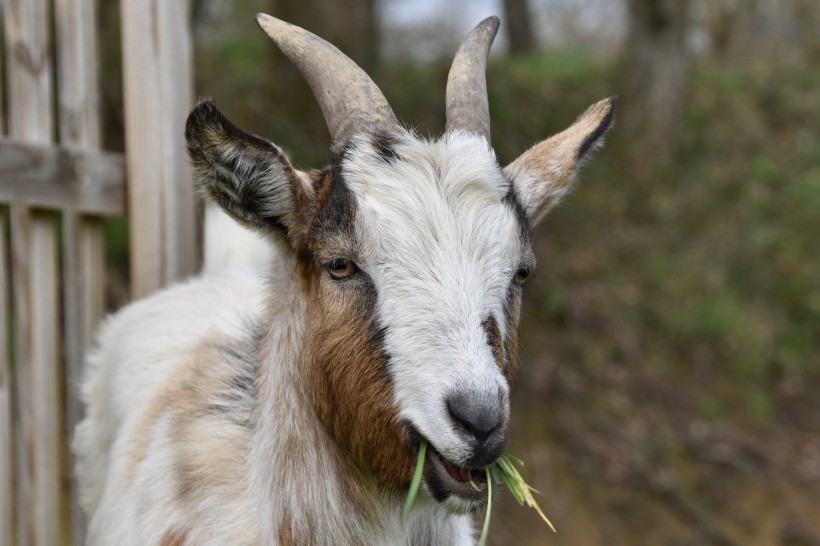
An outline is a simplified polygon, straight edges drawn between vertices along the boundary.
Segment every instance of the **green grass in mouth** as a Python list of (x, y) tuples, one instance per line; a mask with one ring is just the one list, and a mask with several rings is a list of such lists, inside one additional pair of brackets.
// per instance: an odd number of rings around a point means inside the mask
[[(535, 489), (528, 485), (515, 466), (523, 466), (523, 461), (510, 453), (505, 451), (496, 462), (485, 469), (487, 477), (488, 493), (488, 500), (485, 518), (478, 546), (485, 546), (489, 529), (492, 503), (492, 482), (506, 485), (517, 502), (521, 505), (525, 504), (534, 509), (550, 528), (555, 533), (555, 528), (543, 512), (531, 493), (539, 493)], [(417, 462), (407, 499), (403, 512), (403, 516), (406, 521), (414, 505), (420, 487), (427, 447), (427, 442), (422, 440), (420, 446)]]

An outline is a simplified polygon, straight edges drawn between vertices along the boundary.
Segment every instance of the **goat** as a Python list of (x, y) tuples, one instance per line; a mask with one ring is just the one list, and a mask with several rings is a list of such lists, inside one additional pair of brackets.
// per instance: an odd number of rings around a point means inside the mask
[[(333, 164), (321, 170), (298, 171), (276, 145), (238, 129), (207, 100), (194, 107), (184, 131), (202, 191), (212, 203), (206, 213), (206, 261), (201, 275), (131, 304), (108, 319), (100, 331), (82, 386), (88, 415), (77, 428), (74, 442), (82, 505), (89, 518), (88, 545), (473, 544), (471, 514), (485, 506), (487, 485), (481, 472), (468, 472), (491, 465), (505, 449), (509, 426), (509, 391), (517, 360), (521, 285), (534, 268), (531, 229), (571, 186), (579, 165), (601, 141), (614, 116), (612, 98), (594, 104), (568, 129), (536, 145), (502, 169), (491, 146), (485, 75), (486, 58), (500, 22), (492, 16), (470, 31), (454, 58), (446, 89), (447, 127), (440, 139), (425, 139), (400, 125), (380, 90), (360, 68), (333, 46), (302, 29), (260, 13), (257, 23), (304, 75), (323, 111), (332, 139)], [(428, 442), (421, 497), (406, 521), (400, 516), (422, 440)]]

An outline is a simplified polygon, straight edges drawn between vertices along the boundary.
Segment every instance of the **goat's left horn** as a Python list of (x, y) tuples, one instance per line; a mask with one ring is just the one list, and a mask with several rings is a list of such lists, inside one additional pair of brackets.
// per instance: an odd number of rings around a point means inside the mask
[(499, 27), (499, 17), (491, 16), (479, 23), (466, 37), (457, 51), (450, 70), (446, 90), (446, 103), (447, 131), (461, 129), (479, 134), (490, 141), (490, 122), (485, 73), (488, 54)]
[(308, 31), (265, 14), (257, 14), (257, 23), (299, 70), (309, 85), (322, 111), (332, 139), (331, 150), (334, 154), (340, 153), (353, 135), (359, 132), (388, 132), (398, 125), (398, 121), (383, 94), (366, 73), (349, 58), (331, 44)]

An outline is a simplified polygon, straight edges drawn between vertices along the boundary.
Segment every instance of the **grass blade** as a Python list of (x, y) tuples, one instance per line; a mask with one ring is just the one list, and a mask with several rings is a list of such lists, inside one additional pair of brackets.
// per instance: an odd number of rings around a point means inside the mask
[(534, 509), (550, 528), (554, 533), (556, 531), (553, 525), (543, 512), (531, 492), (536, 490), (528, 485), (515, 467), (515, 463), (523, 467), (523, 461), (505, 452), (496, 464), (503, 481), (518, 502), (522, 505), (525, 503), (530, 507)]
[(480, 534), (479, 546), (486, 546), (487, 539), (491, 514), (492, 500), (492, 480), (489, 467), (486, 469), (488, 493), (487, 507), (481, 535)]
[(416, 468), (415, 469), (407, 499), (403, 512), (403, 519), (406, 522), (414, 505), (420, 485), (426, 453), (427, 442), (422, 440), (420, 444)]
[[(487, 541), (492, 505), (492, 482), (505, 485), (519, 504), (533, 508), (554, 533), (557, 530), (545, 515), (533, 496), (532, 492), (539, 493), (535, 489), (528, 485), (515, 466), (524, 466), (523, 460), (505, 451), (500, 458), (492, 465), (485, 469), (488, 490), (487, 507), (483, 526), (479, 541), (479, 546), (485, 546)], [(417, 462), (407, 499), (403, 511), (403, 518), (406, 523), (415, 503), (420, 486), (428, 442), (421, 440)], [(468, 474), (472, 487), (477, 489), (471, 474)]]

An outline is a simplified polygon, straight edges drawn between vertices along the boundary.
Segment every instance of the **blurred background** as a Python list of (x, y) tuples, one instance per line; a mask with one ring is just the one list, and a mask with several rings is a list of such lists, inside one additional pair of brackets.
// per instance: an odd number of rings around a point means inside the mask
[[(329, 161), (328, 136), (322, 116), (306, 84), (257, 27), (252, 15), (264, 11), (314, 31), (345, 51), (375, 78), (400, 119), (423, 134), (439, 135), (444, 125), (444, 87), (453, 53), (465, 33), (486, 15), (499, 14), (503, 24), (487, 70), (493, 144), (503, 165), (536, 142), (568, 126), (592, 101), (618, 94), (617, 122), (604, 149), (584, 171), (578, 189), (539, 226), (535, 238), (539, 268), (527, 287), (522, 325), (522, 362), (513, 403), (511, 450), (525, 461), (524, 476), (541, 492), (540, 503), (559, 531), (554, 536), (532, 510), (518, 507), (508, 494), (494, 508), (490, 538), (493, 544), (628, 545), (820, 545), (820, 89), (820, 4), (812, 0), (272, 0), (192, 0), (197, 96), (211, 96), (237, 125), (277, 142), (301, 168), (320, 167)], [(118, 1), (100, 0), (105, 149), (122, 150), (123, 136)], [(109, 297), (112, 310), (127, 300), (127, 223), (113, 219), (106, 228), (114, 278)]]

